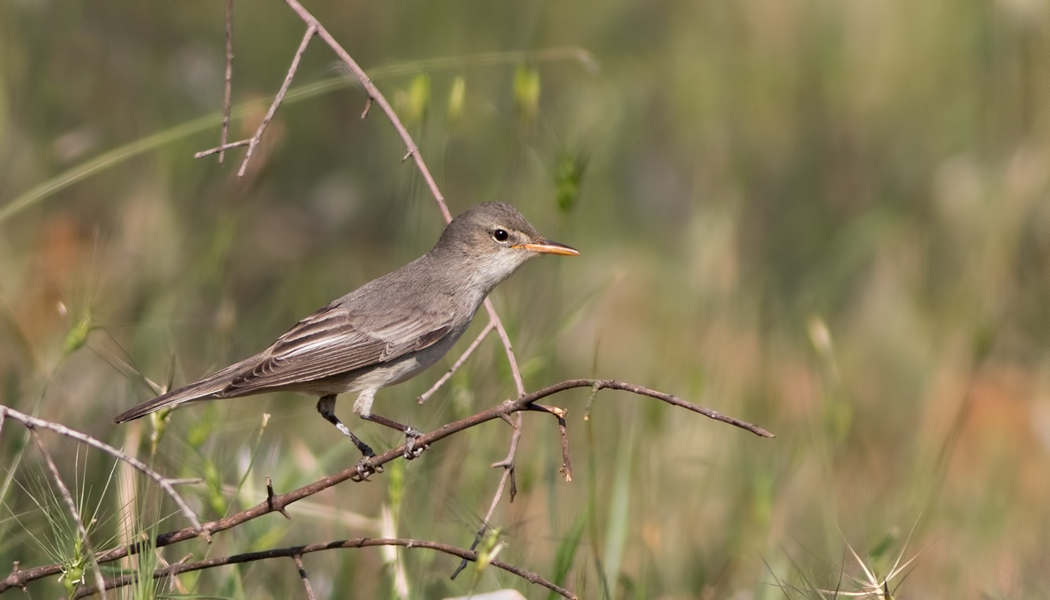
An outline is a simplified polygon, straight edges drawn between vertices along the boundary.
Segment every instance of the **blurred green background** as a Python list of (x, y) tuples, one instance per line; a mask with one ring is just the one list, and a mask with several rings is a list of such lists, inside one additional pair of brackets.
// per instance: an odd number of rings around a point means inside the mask
[[(916, 559), (888, 585), (901, 598), (1043, 598), (1050, 595), (1050, 43), (1050, 4), (1044, 1), (758, 0), (573, 3), (310, 2), (307, 6), (371, 75), (404, 119), (454, 212), (494, 198), (513, 203), (546, 235), (581, 249), (580, 258), (535, 260), (492, 295), (513, 338), (530, 390), (570, 377), (612, 377), (652, 387), (762, 425), (778, 435), (769, 441), (648, 399), (603, 391), (585, 422), (586, 389), (548, 399), (567, 410), (576, 481), (560, 482), (558, 435), (552, 419), (527, 414), (518, 467), (519, 496), (496, 511), (505, 560), (564, 583), (585, 598), (821, 598), (820, 589), (854, 591), (864, 574), (850, 546), (881, 581), (899, 556)], [(222, 2), (70, 2), (6, 0), (0, 14), (0, 401), (133, 450), (170, 476), (206, 478), (185, 492), (208, 520), (263, 500), (266, 474), (280, 493), (356, 462), (356, 450), (316, 415), (313, 399), (280, 394), (190, 406), (172, 414), (151, 455), (149, 421), (113, 426), (111, 416), (152, 395), (133, 370), (159, 383), (184, 383), (263, 348), (302, 316), (429, 249), (444, 223), (393, 129), (376, 108), (362, 121), (363, 97), (318, 39), (304, 55), (293, 89), (334, 79), (340, 86), (280, 107), (243, 180), (235, 177), (244, 150), (229, 151), (226, 166), (192, 154), (219, 144), (217, 120), (186, 136), (180, 126), (222, 109), (224, 31)], [(351, 537), (393, 534), (467, 546), (495, 490), (511, 430), (497, 421), (448, 441), (364, 485), (346, 483), (292, 507), (293, 522), (273, 514), (205, 542), (184, 543), (161, 552), (168, 562)], [(543, 598), (542, 590), (492, 568), (447, 579), (458, 561), (418, 549), (391, 556), (368, 548), (325, 552), (304, 558), (315, 589), (322, 597), (439, 597), (509, 587)], [(64, 559), (75, 547), (39, 454), (10, 421), (0, 433), (0, 565), (34, 566)], [(282, 80), (305, 27), (282, 2), (237, 2), (234, 25), (234, 100), (245, 112), (232, 125), (231, 140), (250, 136)], [(155, 531), (187, 525), (150, 487), (114, 468), (110, 458), (46, 434), (68, 482), (98, 514), (93, 545), (104, 549), (164, 516)], [(514, 395), (509, 370), (493, 335), (452, 382), (421, 408), (413, 401), (453, 361), (378, 396), (379, 413), (427, 430)], [(183, 591), (212, 597), (303, 597), (294, 564), (286, 559), (182, 576)], [(396, 434), (353, 418), (345, 399), (339, 411), (367, 442), (383, 449), (400, 442)], [(51, 193), (27, 195), (113, 152), (106, 167)], [(63, 585), (54, 578), (30, 586), (33, 596), (56, 597)], [(152, 137), (153, 144), (134, 154), (125, 146)]]

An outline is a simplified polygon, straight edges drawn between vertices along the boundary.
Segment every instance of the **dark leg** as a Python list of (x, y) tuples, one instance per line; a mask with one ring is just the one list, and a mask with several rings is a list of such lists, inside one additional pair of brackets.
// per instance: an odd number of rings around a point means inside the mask
[(371, 421), (399, 431), (406, 435), (406, 447), (403, 457), (409, 460), (413, 459), (419, 456), (428, 447), (424, 446), (416, 449), (415, 445), (416, 439), (422, 435), (420, 431), (387, 418), (373, 413), (368, 416), (362, 416), (363, 419)]
[(317, 409), (322, 416), (336, 427), (341, 432), (349, 438), (361, 452), (365, 458), (375, 457), (374, 451), (366, 444), (351, 432), (338, 418), (335, 414), (336, 395), (332, 394), (320, 398), (317, 405)]

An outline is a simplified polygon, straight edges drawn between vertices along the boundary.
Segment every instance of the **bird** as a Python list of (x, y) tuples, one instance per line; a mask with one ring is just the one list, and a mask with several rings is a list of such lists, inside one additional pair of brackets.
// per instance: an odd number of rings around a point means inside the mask
[(497, 201), (475, 205), (449, 222), (432, 250), (396, 270), (367, 283), (304, 318), (264, 350), (196, 381), (141, 403), (115, 417), (115, 423), (129, 422), (160, 410), (204, 400), (234, 398), (279, 391), (289, 391), (318, 396), (317, 411), (356, 445), (365, 464), (376, 454), (335, 415), (336, 397), (342, 393), (358, 393), (352, 409), (361, 418), (398, 430), (406, 435), (405, 458), (415, 458), (423, 449), (414, 447), (415, 439), (422, 435), (420, 431), (371, 412), (377, 390), (408, 380), (439, 361), (461, 337), (489, 293), (529, 260), (542, 254), (577, 256), (578, 250), (543, 237), (515, 207)]

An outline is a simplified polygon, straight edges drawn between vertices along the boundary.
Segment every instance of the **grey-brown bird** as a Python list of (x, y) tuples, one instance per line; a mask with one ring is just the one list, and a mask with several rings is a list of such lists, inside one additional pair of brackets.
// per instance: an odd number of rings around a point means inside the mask
[(414, 455), (414, 440), (421, 432), (371, 412), (374, 397), (378, 389), (405, 381), (437, 362), (465, 332), (488, 293), (530, 259), (540, 254), (579, 255), (575, 249), (546, 239), (514, 208), (501, 202), (476, 205), (451, 221), (432, 250), (399, 269), (367, 283), (300, 321), (264, 351), (192, 383), (140, 404), (114, 418), (117, 423), (133, 420), (164, 408), (215, 398), (232, 398), (276, 391), (293, 391), (319, 396), (317, 408), (321, 415), (352, 440), (366, 460), (375, 453), (339, 420), (334, 412), (337, 394), (358, 392), (353, 409), (360, 417), (404, 432), (408, 438), (406, 457)]

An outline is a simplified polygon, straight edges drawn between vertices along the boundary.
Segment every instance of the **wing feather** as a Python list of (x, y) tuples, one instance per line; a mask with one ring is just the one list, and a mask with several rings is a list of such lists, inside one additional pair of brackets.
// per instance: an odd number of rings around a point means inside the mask
[(216, 395), (220, 397), (240, 396), (268, 388), (283, 387), (335, 376), (366, 367), (386, 362), (431, 346), (451, 331), (454, 317), (452, 311), (428, 311), (424, 318), (410, 310), (396, 311), (381, 323), (368, 323), (337, 302), (303, 319), (283, 335), (268, 349), (259, 355), (259, 361), (251, 368), (235, 376), (226, 387)]

